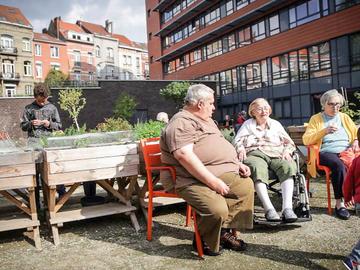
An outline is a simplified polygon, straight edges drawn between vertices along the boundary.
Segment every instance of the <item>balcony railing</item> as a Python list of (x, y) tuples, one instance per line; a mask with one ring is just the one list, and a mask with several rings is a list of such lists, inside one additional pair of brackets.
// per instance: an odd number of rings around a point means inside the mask
[(15, 73), (5, 72), (7, 73), (0, 72), (0, 78), (3, 80), (20, 80), (20, 75), (19, 73)]
[(114, 63), (114, 57), (107, 57), (106, 60), (107, 62)]
[(0, 46), (0, 53), (5, 54), (17, 54), (18, 52), (17, 48), (15, 47), (8, 47)]
[(99, 85), (98, 81), (92, 80), (66, 80), (68, 81), (64, 81), (55, 85), (51, 85), (52, 88), (66, 88), (81, 87), (99, 87)]
[(81, 62), (79, 61), (75, 61), (74, 64), (75, 67), (81, 67)]

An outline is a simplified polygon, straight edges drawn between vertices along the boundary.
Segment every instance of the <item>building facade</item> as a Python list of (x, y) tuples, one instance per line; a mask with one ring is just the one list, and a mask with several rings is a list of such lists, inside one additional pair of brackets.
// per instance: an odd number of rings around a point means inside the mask
[(0, 61), (1, 65), (0, 76), (0, 96), (7, 97), (33, 95), (34, 78), (33, 75), (33, 29), (30, 23), (18, 8), (0, 5)]
[(66, 22), (61, 19), (61, 17), (56, 17), (51, 21), (47, 31), (49, 35), (61, 40), (66, 43), (67, 51), (67, 56), (61, 56), (59, 51), (54, 51), (54, 56), (59, 58), (63, 57), (67, 57), (68, 61), (69, 77), (70, 80), (91, 82), (96, 79), (95, 72), (96, 72), (94, 56), (94, 35), (86, 32), (78, 25)]
[(65, 75), (69, 73), (69, 62), (67, 56), (67, 50), (66, 43), (49, 35), (45, 33), (36, 33), (35, 31), (33, 41), (34, 63), (34, 67), (33, 71), (35, 82), (43, 82), (45, 79), (49, 71), (53, 69), (62, 71)]
[(180, 80), (195, 79), (213, 80), (218, 82), (217, 93), (217, 104), (222, 116), (247, 109), (250, 102), (259, 96), (268, 99), (273, 108), (273, 115), (286, 125), (305, 123), (313, 113), (320, 110), (319, 99), (321, 93), (334, 88), (344, 88), (351, 99), (354, 92), (360, 89), (360, 1), (354, 0), (308, 0), (304, 1), (256, 0), (229, 0), (215, 1), (195, 0), (146, 0), (150, 79)]

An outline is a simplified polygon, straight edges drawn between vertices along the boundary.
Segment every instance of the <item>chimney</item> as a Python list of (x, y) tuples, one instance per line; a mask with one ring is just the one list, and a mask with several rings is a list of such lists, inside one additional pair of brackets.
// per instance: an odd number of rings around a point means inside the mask
[(111, 21), (107, 19), (105, 22), (105, 28), (108, 33), (112, 34), (113, 30), (113, 22), (111, 22)]
[(55, 17), (54, 21), (56, 29), (56, 36), (58, 40), (59, 38), (59, 33), (60, 29), (59, 31), (60, 26), (59, 24), (61, 20), (61, 16), (57, 16), (59, 17)]
[(46, 34), (48, 30), (46, 29), (48, 28), (43, 28), (42, 31), (42, 33)]

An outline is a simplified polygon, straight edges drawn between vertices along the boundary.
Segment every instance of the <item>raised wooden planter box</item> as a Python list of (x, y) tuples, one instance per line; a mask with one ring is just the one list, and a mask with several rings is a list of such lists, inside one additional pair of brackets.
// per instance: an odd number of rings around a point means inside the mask
[(19, 151), (2, 154), (0, 152), (0, 194), (10, 202), (18, 207), (21, 211), (20, 213), (16, 212), (1, 211), (0, 220), (0, 231), (6, 231), (26, 228), (28, 232), (27, 235), (34, 240), (36, 248), (40, 249), (41, 247), (39, 229), (39, 222), (36, 209), (35, 196), (36, 178), (34, 156), (33, 152), (23, 152)]
[[(140, 229), (139, 225), (134, 212), (137, 209), (131, 205), (130, 199), (137, 183), (139, 161), (138, 148), (136, 144), (98, 146), (82, 148), (62, 149), (44, 149), (43, 175), (44, 187), (44, 195), (47, 201), (49, 214), (47, 219), (51, 225), (55, 245), (59, 244), (58, 228), (62, 223), (120, 213), (125, 213), (129, 215), (136, 232)], [(109, 193), (116, 197), (120, 201), (115, 203), (106, 203), (102, 205), (90, 206), (77, 209), (66, 210), (60, 211), (63, 206), (72, 194), (80, 184), (89, 181), (94, 181)], [(56, 186), (62, 184), (71, 185), (66, 194), (56, 201)], [(118, 190), (113, 189), (114, 179), (118, 181)]]
[(303, 144), (302, 137), (305, 132), (306, 128), (305, 126), (290, 126), (286, 128), (290, 136), (293, 140), (296, 145), (298, 146), (302, 146)]

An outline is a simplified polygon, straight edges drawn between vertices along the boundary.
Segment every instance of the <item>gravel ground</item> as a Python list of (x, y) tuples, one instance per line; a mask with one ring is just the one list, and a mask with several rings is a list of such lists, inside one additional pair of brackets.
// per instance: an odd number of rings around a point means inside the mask
[(141, 212), (137, 213), (142, 232), (135, 233), (127, 216), (118, 215), (77, 222), (67, 223), (59, 230), (61, 244), (56, 248), (52, 243), (49, 231), (45, 223), (41, 225), (42, 250), (37, 250), (23, 237), (22, 230), (0, 233), (0, 269), (150, 269), (207, 269), (316, 269), (345, 269), (340, 261), (350, 252), (352, 247), (360, 237), (360, 222), (359, 217), (353, 216), (346, 222), (327, 215), (325, 185), (323, 181), (312, 185), (313, 195), (311, 199), (313, 221), (309, 222), (272, 227), (264, 226), (257, 226), (251, 231), (244, 232), (240, 235), (249, 245), (246, 252), (225, 251), (221, 256), (209, 257), (201, 261), (192, 250), (191, 243), (193, 235), (192, 228), (184, 228), (185, 220), (184, 215), (185, 207), (173, 206), (155, 210), (155, 227), (152, 242), (146, 241), (146, 224)]

